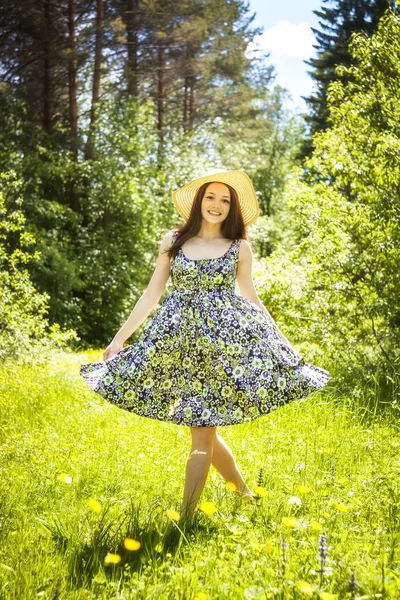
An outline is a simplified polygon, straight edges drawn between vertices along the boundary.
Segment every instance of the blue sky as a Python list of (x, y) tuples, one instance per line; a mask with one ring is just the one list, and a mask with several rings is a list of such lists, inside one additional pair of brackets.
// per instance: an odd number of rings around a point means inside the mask
[(279, 0), (278, 2), (270, 0), (249, 0), (250, 9), (251, 13), (257, 12), (253, 25), (263, 27), (265, 33), (257, 39), (258, 46), (270, 54), (270, 62), (274, 65), (276, 72), (276, 83), (288, 89), (294, 99), (287, 106), (299, 112), (308, 110), (306, 103), (301, 99), (301, 95), (308, 96), (312, 90), (312, 80), (307, 72), (310, 68), (303, 60), (315, 56), (315, 50), (312, 46), (316, 42), (310, 27), (312, 26), (319, 29), (317, 16), (311, 11), (322, 8), (322, 0)]

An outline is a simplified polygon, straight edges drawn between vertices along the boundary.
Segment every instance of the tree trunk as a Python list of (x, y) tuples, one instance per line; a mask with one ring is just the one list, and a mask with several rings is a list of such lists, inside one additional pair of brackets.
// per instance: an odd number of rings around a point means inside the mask
[(43, 44), (43, 67), (44, 71), (43, 78), (43, 127), (47, 133), (51, 133), (52, 129), (53, 105), (54, 107), (51, 62), (51, 39), (52, 25), (51, 4), (50, 0), (44, 0), (44, 14), (45, 34)]
[[(69, 0), (68, 5), (68, 20), (69, 42), (68, 72), (69, 88), (69, 120), (71, 136), (71, 147), (75, 161), (77, 162), (78, 156), (78, 121), (77, 98), (77, 66), (76, 47), (75, 24), (74, 15), (75, 17), (75, 0)], [(70, 203), (71, 209), (79, 213), (80, 207), (79, 199), (74, 184), (74, 180), (71, 181)]]
[(161, 39), (158, 42), (158, 59), (157, 78), (158, 76), (157, 95), (158, 117), (157, 128), (159, 141), (158, 152), (158, 163), (161, 164), (163, 158), (164, 142), (164, 126), (165, 82), (165, 47), (164, 49)]
[(94, 150), (92, 142), (92, 134), (96, 116), (96, 110), (99, 100), (101, 75), (102, 61), (103, 30), (104, 26), (104, 5), (103, 0), (97, 0), (96, 13), (95, 53), (92, 93), (92, 101), (90, 115), (90, 121), (89, 132), (84, 154), (85, 159), (92, 159), (94, 155)]
[(127, 50), (128, 58), (127, 63), (128, 95), (137, 98), (138, 94), (138, 77), (137, 73), (138, 69), (138, 0), (127, 0), (127, 16), (126, 20), (127, 36)]
[(188, 130), (188, 92), (189, 90), (188, 77), (189, 76), (185, 75), (184, 80), (184, 88), (183, 109), (183, 128), (185, 132)]
[(194, 93), (195, 77), (191, 75), (190, 80), (190, 86), (189, 107), (189, 129), (193, 131), (195, 115), (194, 104)]
[(76, 47), (75, 24), (74, 16), (75, 14), (75, 0), (69, 0), (68, 7), (68, 19), (69, 41), (69, 49), (70, 53), (68, 63), (69, 93), (69, 116), (71, 136), (71, 146), (76, 160), (77, 158), (78, 119), (77, 102), (77, 68)]

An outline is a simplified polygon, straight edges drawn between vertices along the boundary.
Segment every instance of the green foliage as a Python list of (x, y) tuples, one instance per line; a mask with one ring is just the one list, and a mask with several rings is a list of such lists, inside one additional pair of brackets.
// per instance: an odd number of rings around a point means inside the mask
[[(52, 138), (22, 117), (14, 135), (10, 134), (9, 147), (13, 149), (13, 165), (19, 181), (21, 200), (21, 211), (25, 219), (25, 228), (35, 239), (36, 259), (27, 264), (27, 270), (36, 289), (46, 296), (49, 321), (64, 328), (75, 328), (86, 343), (105, 344), (114, 335), (149, 280), (159, 232), (166, 230), (166, 223), (172, 210), (164, 210), (165, 184), (163, 173), (158, 170), (156, 163), (157, 138), (152, 117), (154, 108), (151, 102), (140, 105), (132, 101), (109, 100), (99, 116), (91, 136), (96, 149), (96, 160), (76, 162), (64, 142), (64, 132), (62, 124)], [(1, 157), (3, 164), (8, 164), (11, 155), (5, 150)], [(10, 105), (10, 114), (18, 114)]]
[(148, 282), (159, 229), (165, 228), (165, 219), (160, 208), (163, 199), (162, 176), (158, 171), (155, 158), (157, 142), (151, 116), (153, 106), (150, 102), (141, 106), (133, 101), (111, 100), (105, 104), (97, 122), (93, 137), (93, 141), (96, 148), (96, 160), (79, 164), (85, 184), (86, 197), (82, 200), (80, 236), (74, 243), (74, 257), (82, 284), (74, 293), (79, 309), (79, 328), (85, 340), (94, 344), (108, 343), (117, 330)]
[(296, 169), (286, 200), (288, 209), (292, 214), (292, 234), (297, 246), (288, 253), (276, 252), (266, 266), (264, 292), (267, 302), (284, 315), (294, 338), (304, 342), (310, 339), (322, 344), (321, 364), (332, 363), (339, 378), (346, 378), (358, 387), (378, 377), (389, 385), (400, 360), (399, 346), (400, 340), (400, 261), (399, 148), (400, 142), (398, 126), (400, 111), (400, 18), (389, 10), (379, 25), (377, 33), (370, 39), (363, 35), (356, 37), (351, 46), (351, 51), (358, 64), (350, 69), (353, 81), (347, 84), (336, 82), (329, 87), (329, 102), (332, 127), (314, 138), (316, 148), (312, 158), (306, 164), (306, 176)]
[(10, 358), (18, 360), (32, 353), (39, 352), (44, 356), (45, 349), (50, 350), (58, 346), (65, 346), (77, 339), (75, 331), (61, 331), (57, 323), (50, 327), (46, 317), (48, 310), (48, 294), (40, 294), (32, 283), (26, 266), (31, 262), (39, 260), (41, 254), (35, 249), (35, 238), (26, 228), (26, 219), (23, 212), (23, 200), (20, 194), (22, 185), (15, 172), (0, 172), (0, 359)]
[[(310, 114), (305, 115), (305, 119), (311, 126), (311, 137), (318, 131), (326, 130), (331, 124), (327, 101), (328, 87), (331, 82), (339, 80), (345, 83), (352, 79), (350, 71), (335, 69), (339, 65), (347, 67), (356, 63), (349, 47), (352, 36), (362, 32), (369, 37), (375, 32), (380, 19), (386, 10), (390, 7), (395, 10), (396, 6), (395, 0), (322, 0), (326, 6), (322, 6), (320, 10), (313, 11), (320, 20), (319, 24), (321, 30), (312, 29), (316, 36), (317, 57), (304, 62), (312, 67), (310, 74), (315, 83), (314, 91), (310, 97), (305, 98), (309, 105)], [(303, 149), (304, 154), (311, 154), (311, 139), (306, 139)]]

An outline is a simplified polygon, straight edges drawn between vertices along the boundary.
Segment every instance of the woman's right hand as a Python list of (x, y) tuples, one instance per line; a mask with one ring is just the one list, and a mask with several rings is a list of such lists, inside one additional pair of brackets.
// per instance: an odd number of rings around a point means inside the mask
[(103, 359), (104, 361), (110, 358), (117, 353), (123, 348), (123, 343), (117, 340), (112, 340), (112, 341), (105, 350), (103, 354)]

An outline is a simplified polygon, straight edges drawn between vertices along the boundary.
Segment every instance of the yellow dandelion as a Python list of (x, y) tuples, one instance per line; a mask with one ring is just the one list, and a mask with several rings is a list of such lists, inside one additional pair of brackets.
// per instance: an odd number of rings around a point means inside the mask
[(138, 541), (131, 538), (125, 538), (124, 541), (124, 547), (128, 550), (133, 551), (137, 550), (141, 547), (141, 543)]
[(297, 583), (296, 586), (301, 592), (309, 596), (312, 596), (314, 591), (313, 588), (313, 586), (309, 583), (305, 581), (301, 581)]
[(166, 513), (167, 516), (171, 518), (171, 519), (175, 521), (179, 521), (181, 517), (179, 513), (179, 512), (172, 510), (167, 510)]
[(104, 563), (107, 564), (115, 564), (119, 563), (121, 559), (120, 555), (111, 553), (109, 553), (105, 556), (104, 561)]
[(268, 492), (264, 487), (260, 486), (255, 486), (254, 490), (256, 494), (260, 495), (258, 496), (266, 497), (268, 494)]
[(265, 550), (267, 553), (271, 553), (273, 549), (273, 545), (271, 543), (267, 543), (265, 546)]
[(338, 511), (343, 512), (347, 512), (349, 509), (350, 508), (345, 505), (340, 503), (335, 503), (335, 507)]
[(197, 593), (194, 599), (195, 600), (206, 600), (208, 599), (208, 595), (204, 592), (201, 592), (201, 591)]
[(63, 473), (58, 475), (58, 478), (61, 482), (69, 484), (72, 482), (72, 477), (66, 473)]
[(227, 488), (231, 491), (235, 491), (237, 490), (237, 486), (233, 483), (234, 482), (228, 481), (226, 485), (227, 485)]
[(213, 501), (205, 501), (200, 504), (200, 510), (204, 513), (209, 516), (213, 515), (217, 510), (217, 508)]
[(320, 522), (313, 520), (310, 523), (310, 528), (314, 530), (321, 530), (322, 528), (322, 524)]
[(297, 527), (299, 524), (299, 520), (294, 517), (289, 516), (287, 517), (282, 517), (282, 524), (288, 527)]
[(305, 494), (310, 492), (311, 490), (311, 488), (305, 485), (301, 484), (299, 484), (296, 489), (297, 489), (298, 492), (301, 493)]
[(15, 531), (12, 531), (10, 535), (14, 536), (17, 535), (18, 531), (17, 530), (13, 530)]
[(162, 506), (160, 505), (158, 506), (157, 506), (155, 510), (156, 510), (157, 513), (161, 513), (162, 511)]
[(336, 600), (337, 596), (338, 595), (327, 592), (319, 592), (319, 597), (320, 595), (321, 600)]
[(94, 499), (89, 499), (87, 503), (90, 508), (95, 512), (100, 513), (102, 509), (100, 502)]

